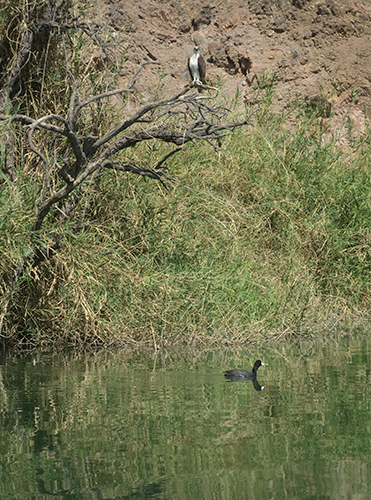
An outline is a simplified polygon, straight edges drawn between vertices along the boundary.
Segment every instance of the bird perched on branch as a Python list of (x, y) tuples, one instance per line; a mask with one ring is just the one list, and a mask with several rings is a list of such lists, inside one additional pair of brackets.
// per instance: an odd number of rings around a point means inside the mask
[[(188, 62), (188, 66), (190, 74), (193, 80), (192, 84), (197, 86), (197, 84), (205, 84), (206, 67), (206, 63), (202, 55), (201, 55), (199, 47), (194, 47), (193, 55), (189, 58)], [(201, 90), (199, 87), (199, 93)]]

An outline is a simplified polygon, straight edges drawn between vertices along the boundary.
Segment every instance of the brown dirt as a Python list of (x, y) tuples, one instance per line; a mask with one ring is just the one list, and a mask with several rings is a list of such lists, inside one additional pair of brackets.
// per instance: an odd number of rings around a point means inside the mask
[(221, 80), (223, 84), (222, 93), (233, 97), (238, 88), (247, 102), (254, 103), (260, 96), (253, 90), (252, 80), (255, 74), (260, 82), (264, 74), (276, 75), (274, 105), (277, 110), (284, 108), (296, 97), (306, 98), (309, 105), (315, 106), (320, 98), (325, 110), (333, 111), (331, 120), (339, 126), (346, 113), (360, 132), (364, 130), (367, 113), (371, 108), (371, 4), (366, 1), (333, 0), (225, 0), (209, 4), (203, 1), (125, 0), (102, 0), (86, 11), (87, 18), (116, 29), (116, 41), (122, 54), (127, 60), (126, 66), (129, 76), (142, 60), (157, 61), (160, 65), (147, 67), (135, 86), (145, 100), (174, 93), (190, 81), (187, 69), (187, 60), (195, 44), (199, 45), (208, 64), (207, 77), (209, 84), (214, 85)]

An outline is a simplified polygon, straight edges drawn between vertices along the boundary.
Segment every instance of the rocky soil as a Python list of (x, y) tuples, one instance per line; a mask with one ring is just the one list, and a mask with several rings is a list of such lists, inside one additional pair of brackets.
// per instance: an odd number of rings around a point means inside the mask
[(187, 60), (195, 44), (199, 45), (208, 64), (207, 79), (211, 86), (223, 82), (223, 93), (233, 97), (238, 89), (244, 100), (253, 104), (263, 96), (254, 89), (253, 79), (261, 84), (265, 75), (276, 76), (274, 103), (277, 110), (284, 108), (296, 98), (305, 98), (308, 104), (314, 106), (321, 100), (325, 113), (336, 127), (341, 125), (346, 114), (359, 132), (364, 130), (367, 115), (371, 108), (371, 2), (346, 0), (228, 0), (209, 3), (199, 0), (191, 1), (167, 0), (101, 0), (86, 11), (86, 16), (91, 20), (116, 29), (116, 41), (121, 53), (127, 60), (126, 68), (129, 74), (144, 60), (159, 62), (159, 66), (146, 67), (136, 86), (145, 99), (172, 94), (178, 91), (190, 80), (187, 69)]

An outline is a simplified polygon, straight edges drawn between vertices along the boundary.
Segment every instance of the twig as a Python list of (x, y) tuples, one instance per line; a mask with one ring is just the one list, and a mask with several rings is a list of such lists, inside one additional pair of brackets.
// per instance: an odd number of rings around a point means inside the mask
[(133, 162), (122, 161), (111, 161), (109, 162), (104, 162), (100, 169), (112, 169), (121, 171), (126, 172), (131, 172), (141, 176), (148, 177), (154, 179), (159, 180), (164, 187), (167, 191), (169, 190), (167, 186), (161, 177), (165, 174), (161, 172), (156, 172), (150, 169), (141, 167)]

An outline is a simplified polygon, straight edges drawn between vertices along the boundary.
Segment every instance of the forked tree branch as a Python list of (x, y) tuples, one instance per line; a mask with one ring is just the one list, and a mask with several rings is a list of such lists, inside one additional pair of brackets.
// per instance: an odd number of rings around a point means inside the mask
[[(28, 136), (30, 149), (42, 160), (45, 168), (45, 179), (40, 198), (36, 204), (36, 216), (34, 231), (40, 231), (45, 218), (53, 206), (67, 199), (72, 192), (82, 192), (82, 185), (95, 174), (100, 173), (105, 169), (114, 169), (148, 177), (158, 180), (166, 187), (160, 168), (169, 157), (182, 150), (187, 143), (192, 142), (206, 141), (218, 151), (221, 146), (221, 140), (239, 127), (248, 124), (251, 115), (241, 121), (229, 122), (227, 119), (230, 109), (216, 105), (214, 98), (197, 94), (188, 86), (173, 96), (146, 104), (137, 110), (134, 114), (106, 132), (100, 139), (92, 135), (80, 136), (77, 130), (79, 116), (82, 109), (92, 103), (122, 93), (130, 92), (137, 76), (147, 63), (141, 63), (127, 87), (97, 95), (77, 104), (78, 86), (74, 81), (67, 117), (54, 114), (44, 116), (36, 120), (24, 115), (0, 115), (0, 121), (17, 122), (23, 123), (29, 131)], [(121, 161), (116, 157), (121, 151), (131, 148), (141, 142), (153, 140), (174, 144), (177, 148), (168, 154), (151, 169), (127, 160)], [(36, 131), (66, 138), (72, 157), (61, 167), (54, 158), (52, 162), (52, 151), (47, 151), (46, 140), (41, 149), (35, 145), (34, 138)], [(52, 174), (60, 176), (56, 184), (60, 188), (53, 190), (50, 179)], [(72, 204), (69, 209), (61, 211), (67, 216), (72, 209)]]

